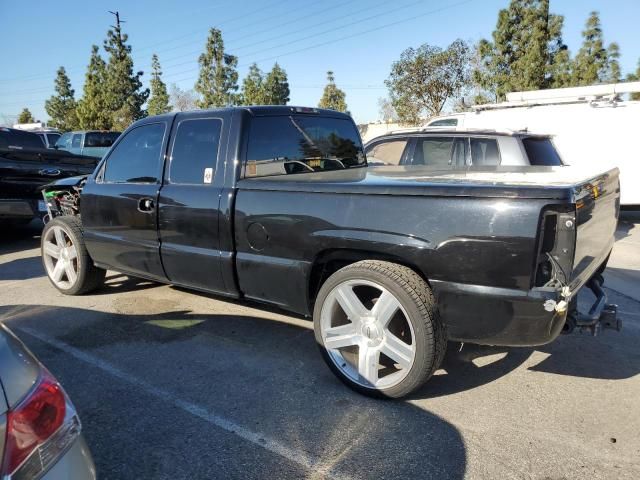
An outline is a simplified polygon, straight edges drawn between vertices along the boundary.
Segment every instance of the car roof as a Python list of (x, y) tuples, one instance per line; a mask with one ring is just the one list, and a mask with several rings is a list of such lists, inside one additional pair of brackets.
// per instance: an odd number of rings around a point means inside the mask
[(522, 136), (531, 137), (550, 138), (551, 135), (531, 133), (525, 130), (519, 130), (515, 131), (507, 130), (487, 129), (465, 128), (459, 127), (455, 128), (441, 127), (423, 127), (418, 129), (412, 129), (393, 131), (376, 137), (368, 142), (369, 143), (383, 139), (388, 138), (411, 136), (431, 136), (454, 135), (468, 135), (491, 136), (504, 136), (515, 137)]

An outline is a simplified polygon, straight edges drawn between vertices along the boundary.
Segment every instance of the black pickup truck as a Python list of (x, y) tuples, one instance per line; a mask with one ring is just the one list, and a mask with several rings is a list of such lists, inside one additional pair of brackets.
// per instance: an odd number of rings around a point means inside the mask
[[(535, 345), (550, 342), (564, 329), (580, 326), (616, 325), (615, 309), (605, 304), (601, 275), (613, 245), (619, 206), (618, 170), (585, 176), (568, 167), (470, 167), (464, 171), (413, 166), (368, 167), (358, 132), (350, 116), (327, 110), (284, 106), (233, 108), (162, 115), (138, 121), (125, 131), (90, 177), (50, 185), (45, 193), (52, 216), (42, 235), (42, 260), (52, 284), (64, 294), (81, 295), (101, 286), (107, 269), (226, 296), (268, 303), (313, 318), (317, 343), (327, 364), (344, 383), (366, 394), (391, 397), (404, 396), (424, 383), (440, 365), (448, 340), (497, 345)], [(577, 293), (586, 284), (599, 296), (588, 316), (574, 313)]]
[(0, 127), (0, 224), (4, 227), (29, 223), (34, 217), (43, 216), (48, 210), (40, 192), (40, 188), (54, 180), (73, 176), (90, 174), (95, 168), (99, 159), (46, 148), (40, 137), (35, 133), (8, 128)]

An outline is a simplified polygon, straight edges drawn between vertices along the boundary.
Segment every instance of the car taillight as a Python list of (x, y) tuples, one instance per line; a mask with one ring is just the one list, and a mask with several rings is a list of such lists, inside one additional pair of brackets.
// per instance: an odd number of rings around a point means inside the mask
[(16, 480), (36, 478), (53, 465), (73, 442), (80, 432), (80, 423), (74, 408), (60, 385), (50, 373), (43, 371), (38, 381), (24, 399), (7, 413), (5, 450), (2, 465), (1, 478)]

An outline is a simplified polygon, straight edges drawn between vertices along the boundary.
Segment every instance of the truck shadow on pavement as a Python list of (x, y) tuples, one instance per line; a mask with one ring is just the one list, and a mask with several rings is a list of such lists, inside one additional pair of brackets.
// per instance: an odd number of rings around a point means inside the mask
[[(269, 452), (266, 461), (260, 448), (222, 430), (165, 400), (174, 396), (218, 418), (225, 419), (321, 461), (320, 467), (336, 477), (377, 478), (426, 478), (463, 479), (468, 459), (459, 429), (442, 418), (410, 403), (373, 400), (357, 394), (340, 384), (322, 362), (310, 328), (282, 321), (241, 315), (195, 314), (181, 309), (155, 315), (114, 313), (67, 307), (13, 305), (0, 307), (0, 318), (21, 337), (48, 368), (61, 380), (80, 412), (86, 436), (101, 476), (107, 478), (308, 478), (309, 472), (289, 474), (277, 470), (291, 468), (290, 462)], [(150, 388), (122, 380), (69, 354), (73, 348), (169, 394), (165, 397), (149, 396)], [(71, 347), (66, 349), (31, 336), (23, 327)], [(168, 423), (181, 425), (171, 434), (166, 433)], [(104, 402), (110, 398), (119, 405), (115, 409)], [(188, 443), (186, 436), (199, 439)], [(318, 471), (312, 478), (324, 478)]]

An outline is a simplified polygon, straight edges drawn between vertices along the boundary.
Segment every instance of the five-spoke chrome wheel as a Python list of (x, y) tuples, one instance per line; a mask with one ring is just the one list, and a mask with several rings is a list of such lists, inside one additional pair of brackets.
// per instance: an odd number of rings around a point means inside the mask
[(78, 276), (78, 253), (71, 237), (62, 227), (57, 225), (45, 231), (42, 243), (42, 248), (44, 264), (48, 275), (51, 280), (58, 288), (65, 289), (70, 289), (76, 283)]
[(320, 314), (320, 331), (324, 347), (337, 368), (352, 381), (364, 387), (383, 389), (395, 386), (407, 376), (414, 362), (416, 351), (413, 328), (405, 310), (397, 298), (385, 287), (375, 282), (367, 280), (348, 280), (337, 285), (330, 292), (324, 302)]

